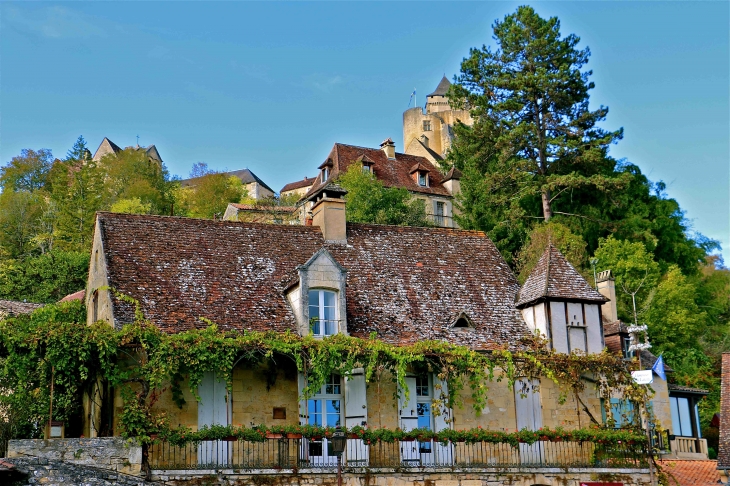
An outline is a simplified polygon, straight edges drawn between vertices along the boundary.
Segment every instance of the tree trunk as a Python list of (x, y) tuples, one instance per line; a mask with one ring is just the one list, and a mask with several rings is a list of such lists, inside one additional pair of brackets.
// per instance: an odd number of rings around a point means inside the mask
[(545, 222), (548, 222), (552, 216), (552, 212), (550, 198), (550, 191), (546, 188), (542, 188), (542, 199), (543, 213)]

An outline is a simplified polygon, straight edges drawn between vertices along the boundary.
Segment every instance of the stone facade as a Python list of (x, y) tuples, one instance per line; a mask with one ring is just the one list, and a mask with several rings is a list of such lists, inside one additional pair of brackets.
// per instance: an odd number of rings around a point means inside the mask
[(48, 461), (62, 461), (69, 464), (92, 466), (124, 474), (139, 474), (142, 460), (142, 449), (139, 445), (127, 443), (124, 439), (118, 437), (114, 438), (102, 438), (52, 439), (48, 440), (34, 439), (10, 440), (8, 448), (8, 458), (15, 465), (18, 459), (34, 459)]
[(721, 378), (722, 382), (721, 389), (720, 413), (719, 449), (718, 454), (718, 469), (725, 470), (725, 476), (727, 476), (727, 470), (730, 469), (730, 353), (722, 353), (722, 363)]

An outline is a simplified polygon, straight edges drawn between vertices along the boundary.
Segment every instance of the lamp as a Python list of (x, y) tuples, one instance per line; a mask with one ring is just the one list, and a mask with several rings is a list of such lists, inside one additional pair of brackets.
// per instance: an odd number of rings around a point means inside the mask
[(337, 462), (338, 468), (337, 472), (338, 476), (338, 486), (342, 486), (341, 463), (341, 457), (346, 445), (347, 438), (345, 434), (340, 427), (337, 427), (330, 440), (331, 445), (332, 449), (332, 453), (337, 457)]

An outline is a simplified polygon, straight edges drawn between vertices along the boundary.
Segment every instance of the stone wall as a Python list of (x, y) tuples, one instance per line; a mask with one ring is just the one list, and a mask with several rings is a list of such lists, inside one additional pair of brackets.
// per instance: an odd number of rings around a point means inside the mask
[(160, 483), (145, 482), (143, 478), (124, 474), (120, 472), (86, 465), (75, 464), (60, 460), (52, 460), (41, 458), (14, 458), (12, 463), (18, 471), (25, 474), (26, 478), (9, 484), (10, 486), (21, 485), (68, 486), (110, 486), (114, 485), (125, 486), (144, 486)]
[(718, 460), (718, 468), (725, 469), (730, 469), (730, 353), (722, 353), (721, 386), (720, 415), (719, 445)]
[(141, 469), (142, 455), (141, 447), (135, 444), (129, 444), (123, 438), (98, 438), (88, 439), (84, 438), (72, 439), (26, 439), (9, 441), (8, 452), (7, 456), (11, 463), (16, 464), (16, 459), (37, 459), (57, 462), (62, 461), (69, 464), (86, 465), (126, 474), (139, 474)]
[[(628, 469), (624, 470), (542, 468), (526, 472), (515, 469), (487, 469), (469, 472), (435, 471), (403, 472), (392, 471), (355, 474), (351, 473), (343, 473), (343, 486), (494, 486), (507, 484), (513, 486), (579, 486), (583, 482), (592, 481), (618, 483), (627, 486), (647, 486), (651, 483), (648, 470)], [(265, 474), (241, 474), (241, 471), (225, 470), (200, 470), (198, 471), (187, 471), (183, 474), (179, 471), (154, 471), (152, 479), (158, 483), (168, 486), (199, 485), (234, 486), (337, 486), (337, 474), (269, 471)]]

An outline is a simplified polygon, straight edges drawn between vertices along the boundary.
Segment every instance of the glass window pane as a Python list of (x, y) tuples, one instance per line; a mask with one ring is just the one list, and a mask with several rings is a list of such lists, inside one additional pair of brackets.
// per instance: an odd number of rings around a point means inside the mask
[(689, 400), (686, 398), (677, 398), (681, 431), (681, 435), (687, 437), (691, 437), (692, 435), (691, 417), (689, 405)]
[(336, 333), (337, 329), (336, 322), (334, 319), (328, 318), (329, 319), (324, 322), (325, 327), (325, 331), (324, 334), (327, 335), (332, 335)]
[(310, 290), (312, 291), (309, 291), (309, 303), (310, 307), (319, 307), (319, 291), (314, 290)]
[(323, 455), (323, 451), (322, 442), (320, 441), (310, 441), (309, 446), (309, 455), (312, 456), (316, 456), (318, 457)]
[(335, 292), (323, 291), (324, 297), (324, 306), (327, 307), (334, 307), (335, 305)]
[(670, 409), (672, 421), (672, 434), (681, 436), (681, 427), (679, 417), (679, 411), (676, 397), (670, 397)]
[(322, 400), (308, 400), (309, 416), (308, 423), (311, 425), (322, 425)]
[(327, 426), (340, 426), (340, 400), (327, 400)]
[(431, 429), (431, 403), (417, 403), (418, 424), (418, 428), (422, 428)]

